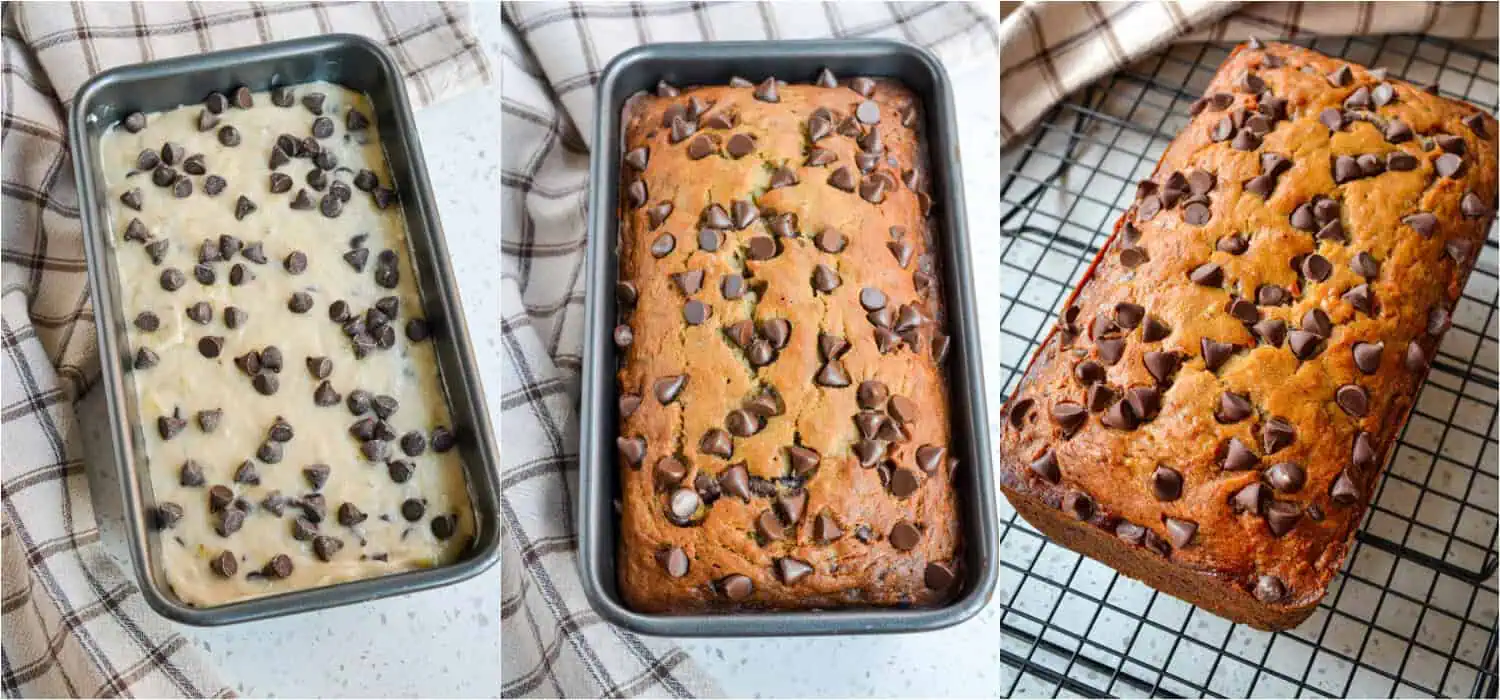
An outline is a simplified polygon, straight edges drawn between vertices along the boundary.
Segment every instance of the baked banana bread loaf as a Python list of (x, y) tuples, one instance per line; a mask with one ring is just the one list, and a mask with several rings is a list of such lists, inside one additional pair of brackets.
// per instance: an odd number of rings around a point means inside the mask
[(668, 85), (632, 97), (624, 108), (618, 299), (619, 465), (622, 477), (619, 585), (628, 606), (644, 612), (932, 605), (946, 601), (957, 588), (960, 534), (949, 453), (948, 401), (942, 363), (948, 348), (933, 261), (928, 189), (915, 95), (895, 82), (860, 77), (841, 82), (825, 70), (814, 85), (735, 80), (729, 85), (677, 89)]
[(1496, 204), (1496, 121), (1476, 108), (1371, 70), (1291, 45), (1250, 43), (1235, 48), (1191, 111), (1194, 117), (1170, 145), (1037, 353), (1005, 410), (1000, 446), (1002, 491), (1023, 517), (1053, 540), (1215, 614), (1265, 630), (1290, 628), (1310, 615), (1343, 562), (1392, 445), (1399, 434), (1490, 226)]

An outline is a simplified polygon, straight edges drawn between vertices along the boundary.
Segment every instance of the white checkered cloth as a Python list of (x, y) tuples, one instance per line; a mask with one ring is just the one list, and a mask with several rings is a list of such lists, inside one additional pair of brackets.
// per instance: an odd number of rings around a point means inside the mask
[(1050, 108), (1078, 90), (1144, 56), (1152, 54), (1171, 43), (1289, 39), (1308, 36), (1347, 36), (1408, 33), (1463, 39), (1495, 39), (1500, 24), (1496, 2), (1220, 2), (1213, 0), (1183, 0), (1179, 2), (1041, 2), (1034, 0), (1012, 10), (1001, 23), (1002, 139), (1006, 144), (1035, 125)]
[(589, 140), (593, 131), (596, 83), (604, 66), (616, 55), (637, 45), (656, 42), (846, 37), (891, 37), (933, 50), (949, 69), (977, 60), (996, 61), (997, 37), (994, 24), (968, 3), (572, 3), (530, 2), (506, 4), (502, 93), (504, 118), (501, 325), (503, 378), (502, 421), (508, 439), (502, 451), (502, 696), (616, 697), (713, 695), (719, 691), (671, 640), (644, 639), (606, 623), (590, 609), (581, 588), (573, 523), (577, 488), (579, 375), (584, 327), (583, 311)]
[(3, 423), (3, 469), (0, 473), (1, 607), (4, 631), (0, 654), (0, 690), (5, 697), (226, 696), (233, 693), (174, 628), (149, 610), (132, 579), (103, 552), (81, 453), (73, 403), (99, 379), (99, 358), (86, 279), (78, 201), (66, 139), (66, 106), (80, 85), (97, 72), (120, 65), (334, 31), (363, 34), (386, 44), (406, 72), (411, 101), (420, 106), (486, 83), (491, 72), (475, 40), (463, 6), (432, 3), (149, 3), (5, 3), (3, 12), (3, 191), (3, 290), (0, 294), (0, 419)]

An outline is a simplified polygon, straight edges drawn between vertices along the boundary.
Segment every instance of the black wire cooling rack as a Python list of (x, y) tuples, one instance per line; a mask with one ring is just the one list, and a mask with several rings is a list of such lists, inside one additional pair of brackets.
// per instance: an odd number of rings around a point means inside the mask
[[(1231, 623), (1155, 591), (1045, 539), (1002, 503), (1002, 686), (1007, 697), (1071, 696), (1290, 697), (1496, 697), (1497, 552), (1497, 356), (1497, 290), (1500, 286), (1500, 243), (1492, 229), (1436, 360), (1347, 562), (1316, 613), (1296, 630), (1270, 634)], [(1132, 199), (1136, 181), (1146, 178), (1231, 47), (1209, 44), (1179, 47), (1136, 63), (1053, 110), (1033, 134), (1004, 154), (1001, 375), (1008, 397), (1068, 292), (1077, 283)], [(1496, 57), (1464, 44), (1426, 37), (1392, 36), (1309, 40), (1298, 43), (1423, 84), (1494, 111), (1498, 103)]]

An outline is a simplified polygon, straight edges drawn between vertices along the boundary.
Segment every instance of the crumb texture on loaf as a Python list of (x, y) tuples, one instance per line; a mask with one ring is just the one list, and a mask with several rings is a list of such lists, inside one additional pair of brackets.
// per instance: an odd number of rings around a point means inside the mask
[(774, 81), (676, 89), (666, 84), (630, 99), (624, 109), (616, 343), (619, 350), (621, 518), (619, 585), (627, 604), (641, 612), (930, 605), (950, 599), (958, 585), (960, 532), (953, 486), (946, 390), (941, 364), (947, 350), (928, 216), (931, 204), (917, 127), (920, 107), (911, 91), (891, 81), (859, 78), (840, 83), (825, 72), (814, 85)]
[(1069, 303), (1005, 409), (1000, 446), (1002, 490), (1022, 513), (1049, 536), (1217, 614), (1268, 629), (1295, 625), (1314, 609), (1337, 571), (1442, 337), (1491, 223), (1496, 203), (1496, 122), (1488, 113), (1400, 80), (1298, 46), (1248, 44), (1236, 48), (1191, 110), (1192, 118), (1170, 145)]

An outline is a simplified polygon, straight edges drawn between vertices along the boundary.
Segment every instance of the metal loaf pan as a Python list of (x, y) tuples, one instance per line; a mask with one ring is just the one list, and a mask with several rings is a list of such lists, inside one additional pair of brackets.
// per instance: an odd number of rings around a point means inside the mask
[[(218, 625), (267, 618), (409, 593), (459, 582), (486, 570), (497, 561), (499, 548), (498, 487), (496, 448), (445, 243), (400, 69), (380, 45), (358, 35), (332, 34), (120, 67), (98, 74), (80, 88), (68, 114), (70, 148), (79, 189), (87, 266), (100, 345), (102, 383), (108, 405), (113, 453), (120, 479), (133, 564), (146, 601), (161, 615), (191, 625)], [(406, 224), (409, 249), (425, 316), (432, 322), (440, 378), (456, 428), (476, 524), (475, 538), (460, 560), (449, 565), (203, 608), (183, 604), (165, 583), (158, 559), (159, 539), (148, 524), (147, 509), (154, 501), (149, 475), (140, 468), (145, 462), (142, 426), (133, 389), (125, 383), (130, 361), (117, 269), (110, 257), (108, 204), (98, 160), (100, 139), (105, 129), (133, 111), (151, 112), (199, 102), (209, 93), (244, 85), (255, 91), (325, 79), (365, 93), (370, 99)]]
[[(602, 73), (598, 89), (591, 168), (586, 313), (581, 405), (580, 490), (577, 520), (583, 587), (595, 611), (612, 623), (650, 636), (755, 636), (896, 633), (932, 630), (957, 624), (975, 615), (993, 595), (998, 575), (998, 520), (974, 296), (952, 90), (938, 60), (923, 49), (895, 41), (863, 39), (655, 44), (638, 47), (617, 56)], [(772, 75), (791, 82), (812, 82), (824, 66), (839, 76), (869, 75), (895, 78), (909, 86), (922, 100), (937, 233), (935, 239), (952, 346), (947, 364), (954, 453), (966, 469), (956, 480), (965, 535), (965, 578), (960, 596), (944, 607), (925, 609), (865, 609), (675, 615), (643, 614), (629, 609), (618, 594), (615, 565), (619, 523), (614, 503), (619, 493), (619, 467), (615, 439), (618, 433), (617, 355), (612, 339), (617, 307), (612, 291), (617, 278), (619, 172), (622, 109), (628, 97), (663, 80), (675, 85), (725, 84), (735, 75), (758, 82)]]

